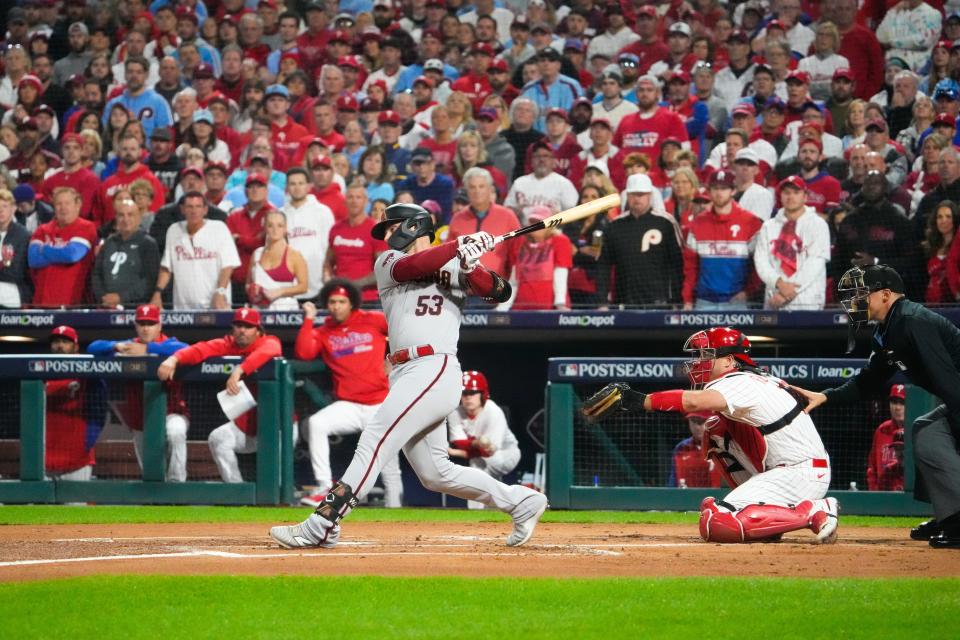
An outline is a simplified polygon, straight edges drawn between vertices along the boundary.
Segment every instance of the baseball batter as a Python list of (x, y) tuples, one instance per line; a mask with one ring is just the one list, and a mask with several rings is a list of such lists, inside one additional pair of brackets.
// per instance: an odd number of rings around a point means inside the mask
[[(329, 436), (358, 433), (371, 421), (389, 391), (389, 384), (385, 369), (387, 322), (382, 313), (360, 309), (361, 291), (347, 280), (334, 279), (326, 283), (319, 292), (320, 303), (327, 308), (329, 315), (320, 327), (315, 327), (316, 307), (310, 302), (303, 303), (304, 321), (295, 343), (295, 356), (303, 361), (320, 357), (332, 373), (335, 401), (312, 415), (308, 421), (306, 433), (309, 445), (311, 460), (318, 491), (302, 499), (301, 504), (317, 508), (333, 484), (329, 458)], [(402, 480), (398, 454), (385, 461), (381, 475), (383, 479), (385, 506), (392, 509), (402, 506)]]
[[(515, 469), (522, 457), (516, 436), (510, 430), (504, 412), (490, 397), (488, 380), (480, 371), (465, 371), (463, 375), (460, 405), (447, 418), (448, 431), (450, 443), (449, 456), (469, 460), (469, 465), (483, 471), (498, 480)], [(469, 508), (483, 508), (484, 504), (472, 501), (467, 503)]]
[(369, 490), (386, 461), (402, 449), (425, 488), (480, 502), (512, 515), (513, 529), (506, 542), (510, 547), (527, 543), (548, 503), (545, 496), (527, 487), (505, 485), (476, 468), (455, 465), (448, 458), (445, 419), (459, 404), (462, 372), (456, 355), (463, 306), (470, 292), (499, 302), (509, 298), (509, 284), (500, 276), (480, 266), (480, 257), (495, 246), (493, 237), (483, 231), (436, 247), (430, 247), (435, 232), (429, 212), (415, 204), (394, 204), (385, 211), (385, 218), (370, 231), (374, 238), (386, 240), (390, 248), (378, 257), (375, 267), (378, 290), (387, 319), (392, 344), (397, 349), (388, 357), (394, 367), (390, 375), (390, 390), (381, 407), (361, 435), (354, 458), (340, 481), (335, 483), (322, 505), (300, 525), (272, 527), (269, 535), (284, 548), (336, 546), (340, 533), (340, 522)]
[(692, 390), (673, 390), (646, 394), (634, 391), (625, 383), (611, 383), (584, 403), (583, 413), (595, 419), (617, 408), (630, 411), (718, 412), (720, 419), (707, 426), (703, 449), (719, 466), (733, 489), (723, 500), (707, 497), (701, 502), (700, 535), (706, 541), (730, 543), (776, 540), (785, 532), (810, 528), (819, 544), (836, 542), (839, 508), (835, 498), (824, 498), (831, 479), (829, 458), (813, 423), (803, 410), (807, 402), (781, 380), (762, 371), (750, 357), (750, 343), (740, 331), (730, 328), (713, 328), (691, 335), (683, 349), (695, 357), (685, 365), (692, 384)]

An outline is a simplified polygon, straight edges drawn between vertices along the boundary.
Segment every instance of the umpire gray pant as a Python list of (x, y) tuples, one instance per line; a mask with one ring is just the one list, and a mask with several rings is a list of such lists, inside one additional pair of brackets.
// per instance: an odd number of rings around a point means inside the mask
[(940, 405), (931, 412), (920, 417), (913, 423), (913, 455), (918, 473), (915, 479), (914, 498), (920, 501), (932, 503), (935, 517), (939, 521), (960, 512), (960, 451), (957, 434), (952, 430), (947, 418), (948, 415), (946, 405)]

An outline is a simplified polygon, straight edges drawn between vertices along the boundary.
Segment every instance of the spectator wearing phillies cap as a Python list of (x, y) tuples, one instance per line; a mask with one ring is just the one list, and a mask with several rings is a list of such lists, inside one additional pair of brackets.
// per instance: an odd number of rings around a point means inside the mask
[(683, 300), (685, 309), (712, 310), (744, 309), (750, 294), (757, 284), (751, 259), (755, 246), (755, 238), (763, 222), (733, 200), (735, 184), (733, 172), (722, 168), (710, 177), (709, 185), (711, 208), (693, 219), (687, 238), (687, 250), (684, 254)]
[(470, 100), (476, 113), (482, 106), (484, 99), (493, 92), (487, 73), (495, 54), (493, 47), (486, 43), (476, 43), (469, 52), (469, 63), (468, 72), (450, 84), (453, 91), (462, 91)]
[(850, 65), (846, 58), (836, 53), (840, 45), (840, 34), (834, 23), (824, 22), (817, 26), (813, 46), (813, 53), (801, 59), (796, 69), (809, 74), (811, 81), (809, 89), (811, 97), (817, 100), (824, 101), (831, 97), (831, 84), (838, 77), (836, 73), (840, 70), (845, 70), (845, 74), (840, 77), (847, 77), (852, 86), (855, 77), (849, 69)]
[(545, 114), (547, 110), (555, 108), (568, 110), (572, 107), (575, 100), (583, 94), (579, 81), (567, 76), (561, 75), (560, 71), (562, 55), (555, 48), (547, 46), (537, 53), (537, 64), (541, 78), (528, 82), (521, 91), (521, 96), (530, 99), (539, 107), (541, 114), (536, 125), (538, 129), (545, 130), (546, 122)]
[(810, 77), (808, 73), (803, 71), (795, 70), (788, 73), (785, 80), (786, 90), (786, 120), (785, 124), (788, 126), (793, 122), (802, 120), (804, 111), (807, 103), (810, 99), (809, 93)]
[[(179, 351), (165, 360), (158, 369), (158, 378), (163, 381), (172, 380), (177, 367), (197, 365), (211, 357), (242, 356), (243, 360), (234, 369), (224, 385), (228, 395), (235, 396), (241, 392), (241, 378), (250, 376), (271, 359), (282, 356), (282, 347), (278, 338), (266, 334), (262, 326), (259, 311), (249, 308), (240, 308), (234, 313), (231, 333), (225, 337), (197, 343)], [(252, 410), (212, 430), (207, 441), (224, 482), (238, 483), (243, 481), (236, 455), (238, 453), (251, 453), (257, 451), (257, 411)], [(257, 389), (254, 382), (246, 383), (252, 395), (257, 398)]]
[(638, 72), (641, 76), (647, 73), (653, 64), (668, 57), (671, 49), (662, 41), (660, 34), (660, 20), (655, 5), (641, 5), (636, 11), (635, 31), (641, 38), (621, 49), (621, 53), (630, 53), (638, 56)]
[(870, 451), (867, 460), (867, 487), (869, 491), (904, 491), (904, 435), (906, 388), (904, 384), (895, 384), (890, 387), (888, 395), (888, 405), (890, 418), (879, 425), (874, 432)]
[[(755, 151), (762, 162), (766, 164), (768, 169), (774, 167), (777, 161), (777, 154), (772, 144), (761, 136), (756, 125), (756, 112), (753, 105), (747, 101), (736, 104), (732, 112), (733, 129), (743, 132), (747, 138), (747, 146)], [(706, 163), (709, 167), (717, 169), (728, 166), (735, 158), (735, 150), (731, 154), (726, 141), (714, 146)], [(730, 132), (726, 132), (729, 139)]]
[(848, 121), (850, 108), (854, 100), (854, 87), (855, 77), (852, 71), (846, 68), (840, 68), (835, 71), (830, 86), (830, 95), (824, 106), (830, 112), (833, 125), (833, 134), (842, 139), (851, 133)]
[(105, 308), (114, 308), (147, 302), (152, 295), (159, 271), (159, 252), (156, 241), (141, 229), (142, 214), (130, 194), (121, 192), (120, 199), (115, 204), (116, 219), (115, 224), (116, 231), (106, 239), (97, 254), (92, 273), (91, 286), (96, 303)]
[(830, 232), (828, 224), (807, 202), (807, 185), (803, 179), (794, 175), (786, 178), (778, 184), (777, 193), (780, 207), (775, 216), (764, 223), (757, 237), (754, 263), (758, 276), (765, 285), (764, 306), (769, 309), (786, 310), (821, 310), (825, 304), (826, 290), (826, 265), (830, 258)]
[(331, 159), (328, 155), (320, 155), (311, 160), (309, 165), (312, 185), (311, 192), (319, 202), (329, 208), (338, 222), (346, 218), (348, 213), (346, 205), (344, 192), (334, 178), (335, 173)]
[(508, 106), (512, 103), (514, 99), (520, 95), (520, 90), (510, 81), (510, 69), (508, 64), (504, 58), (496, 58), (491, 63), (487, 71), (487, 75), (491, 90), (491, 95), (495, 95), (501, 97)]
[[(554, 158), (554, 171), (559, 174), (568, 177), (574, 184), (578, 183), (578, 176), (582, 175), (579, 159), (582, 149), (570, 128), (567, 112), (562, 109), (553, 108), (548, 110), (546, 116), (546, 133), (541, 141), (549, 146)], [(532, 155), (537, 146), (533, 145), (528, 148), (525, 160), (525, 173), (530, 173), (533, 169)]]

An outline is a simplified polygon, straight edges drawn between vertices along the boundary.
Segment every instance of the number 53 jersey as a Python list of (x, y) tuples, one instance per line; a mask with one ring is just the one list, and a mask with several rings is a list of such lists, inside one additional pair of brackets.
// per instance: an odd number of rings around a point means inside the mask
[(393, 267), (407, 255), (394, 250), (388, 250), (379, 256), (375, 265), (375, 272), (380, 300), (387, 319), (391, 351), (423, 345), (431, 345), (436, 353), (456, 355), (463, 309), (467, 296), (465, 277), (461, 270), (459, 261), (456, 257), (443, 264), (437, 271), (418, 280), (399, 282), (393, 277)]

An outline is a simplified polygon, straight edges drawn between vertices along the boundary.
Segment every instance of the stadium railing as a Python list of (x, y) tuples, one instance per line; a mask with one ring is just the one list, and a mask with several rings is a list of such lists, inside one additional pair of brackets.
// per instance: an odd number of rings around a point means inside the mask
[[(689, 386), (680, 358), (550, 358), (545, 396), (546, 410), (547, 492), (552, 508), (581, 509), (696, 510), (703, 497), (723, 495), (730, 488), (703, 487), (675, 488), (667, 487), (674, 445), (691, 434), (681, 414), (667, 413), (617, 414), (595, 425), (585, 421), (579, 411), (581, 402), (609, 381), (624, 381), (645, 392)], [(888, 417), (886, 394), (846, 407), (823, 406), (811, 414), (831, 459), (832, 480), (830, 494), (836, 496), (847, 514), (920, 515), (930, 513), (930, 506), (912, 499), (914, 476), (910, 430), (911, 422), (937, 405), (936, 397), (908, 384), (903, 455), (904, 491), (864, 491), (867, 460), (875, 428)], [(775, 375), (801, 387), (817, 390), (839, 385), (859, 371), (865, 360), (769, 359), (758, 361)]]
[[(189, 476), (185, 483), (166, 482), (166, 436), (167, 394), (156, 373), (161, 359), (154, 357), (95, 358), (89, 355), (38, 355), (0, 356), (0, 376), (7, 390), (0, 413), (6, 437), (17, 435), (14, 444), (18, 479), (0, 479), (0, 503), (35, 503), (80, 502), (149, 504), (277, 504), (293, 502), (293, 439), (292, 426), (294, 382), (291, 363), (282, 358), (273, 359), (251, 376), (258, 384), (258, 433), (254, 467), (255, 481), (232, 484), (223, 483), (215, 473), (216, 481), (197, 481)], [(45, 413), (46, 401), (45, 382), (54, 379), (104, 379), (113, 398), (130, 381), (142, 381), (144, 439), (142, 476), (132, 460), (132, 445), (129, 450), (127, 469), (115, 474), (115, 479), (103, 479), (95, 464), (95, 480), (86, 481), (48, 480), (45, 471)], [(240, 357), (210, 359), (199, 366), (178, 368), (175, 379), (182, 382), (192, 410), (191, 433), (205, 439), (196, 443), (206, 455), (205, 437), (211, 427), (226, 422), (215, 397)], [(18, 433), (10, 434), (10, 424), (19, 425)], [(114, 464), (104, 463), (104, 467), (118, 467)], [(212, 468), (208, 456), (206, 468)]]

